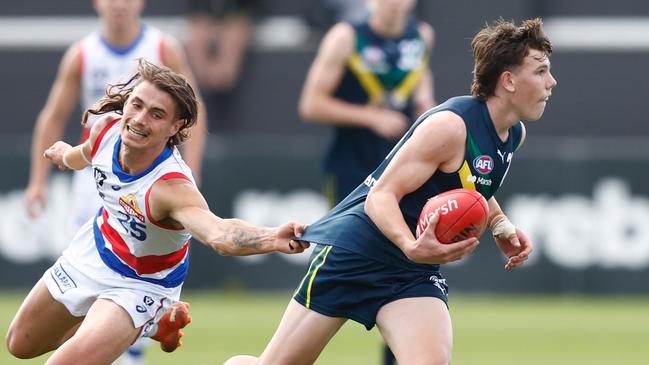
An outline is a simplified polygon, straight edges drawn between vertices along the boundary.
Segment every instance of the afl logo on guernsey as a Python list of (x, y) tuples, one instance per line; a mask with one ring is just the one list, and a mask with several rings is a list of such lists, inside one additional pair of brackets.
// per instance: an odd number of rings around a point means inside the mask
[(493, 170), (494, 166), (494, 162), (492, 158), (490, 156), (486, 155), (482, 155), (477, 157), (473, 160), (473, 165), (474, 167), (479, 173), (484, 174), (488, 174)]

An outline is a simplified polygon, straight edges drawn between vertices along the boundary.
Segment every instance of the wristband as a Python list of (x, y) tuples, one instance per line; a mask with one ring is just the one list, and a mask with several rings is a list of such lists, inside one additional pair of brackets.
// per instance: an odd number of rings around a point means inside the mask
[(66, 159), (66, 153), (64, 153), (68, 151), (67, 149), (62, 155), (62, 162), (65, 167), (69, 169), (72, 169)]
[(508, 220), (506, 216), (500, 215), (492, 220), (490, 227), (492, 231), (493, 237), (506, 238), (516, 234), (516, 229), (514, 225)]
[(91, 161), (87, 158), (83, 150), (83, 148), (81, 148), (80, 151), (81, 156), (84, 161), (89, 165), (92, 165)]

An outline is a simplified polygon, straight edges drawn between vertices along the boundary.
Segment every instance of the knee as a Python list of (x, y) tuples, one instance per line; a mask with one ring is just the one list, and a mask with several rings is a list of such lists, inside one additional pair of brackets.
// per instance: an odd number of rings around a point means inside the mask
[(434, 365), (450, 365), (451, 363), (451, 354), (449, 353), (438, 353), (434, 358), (425, 360), (426, 361), (421, 362), (421, 364)]
[(397, 363), (421, 365), (451, 365), (451, 353), (444, 351), (438, 351), (437, 353), (431, 354), (422, 355), (418, 356), (410, 354), (410, 356), (401, 356), (401, 360), (399, 356), (396, 356)]
[(14, 328), (10, 328), (6, 336), (6, 346), (10, 354), (17, 358), (22, 359), (28, 359), (36, 357), (40, 355), (36, 349), (30, 345), (27, 336), (21, 335)]
[(417, 362), (417, 364), (436, 365), (450, 365), (451, 363), (451, 352), (449, 351), (439, 351), (436, 353), (431, 357), (425, 358), (427, 359), (422, 359), (422, 361)]
[(438, 358), (434, 360), (433, 364), (440, 365), (450, 365), (451, 363), (451, 356), (452, 355), (448, 354), (445, 356), (441, 356)]
[(252, 365), (256, 364), (258, 359), (256, 357), (245, 355), (238, 355), (228, 359), (223, 365)]

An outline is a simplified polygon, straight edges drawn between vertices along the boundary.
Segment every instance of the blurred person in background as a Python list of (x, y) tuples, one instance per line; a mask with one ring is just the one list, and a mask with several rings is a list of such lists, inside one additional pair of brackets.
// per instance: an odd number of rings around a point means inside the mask
[(254, 18), (259, 10), (259, 0), (189, 0), (189, 30), (186, 42), (186, 49), (189, 63), (210, 106), (210, 115), (218, 115), (212, 118), (215, 122), (214, 128), (228, 128), (231, 122), (230, 117), (232, 93), (238, 82), (245, 64), (246, 56), (254, 30)]
[[(320, 220), (308, 226), (301, 239), (316, 244), (307, 272), (295, 292), (274, 335), (258, 359), (251, 356), (236, 356), (226, 361), (227, 365), (258, 364), (312, 364), (348, 319), (361, 323), (369, 330), (376, 325), (400, 364), (450, 364), (453, 344), (452, 324), (448, 306), (448, 285), (440, 270), (441, 265), (459, 260), (472, 253), (479, 243), (476, 237), (447, 244), (439, 243), (434, 231), (439, 218), (435, 213), (424, 232), (417, 236), (415, 232), (422, 208), (429, 198), (445, 191), (460, 188), (475, 190), (485, 197), (489, 206), (487, 221), (497, 246), (506, 256), (505, 271), (524, 265), (532, 251), (532, 243), (524, 232), (511, 223), (496, 201), (495, 194), (504, 181), (516, 150), (523, 144), (526, 134), (522, 121), (535, 121), (541, 118), (556, 82), (550, 71), (551, 43), (543, 31), (541, 19), (525, 20), (521, 25), (502, 20), (486, 26), (475, 35), (471, 43), (475, 64), (470, 95), (454, 97), (421, 115), (397, 145), (368, 177), (352, 193)], [(481, 162), (485, 160), (492, 161), (486, 170)]]
[(163, 350), (170, 352), (180, 346), (181, 329), (191, 321), (186, 303), (178, 302), (188, 267), (189, 242), (192, 236), (222, 255), (248, 255), (272, 252), (301, 253), (309, 244), (294, 240), (303, 233), (305, 225), (289, 222), (275, 228), (262, 228), (238, 219), (223, 219), (212, 213), (176, 147), (185, 141), (197, 117), (197, 99), (187, 79), (163, 66), (158, 66), (141, 59), (137, 74), (127, 82), (108, 88), (107, 95), (84, 114), (84, 124), (90, 115), (99, 116), (91, 128), (88, 139), (75, 147), (58, 140), (43, 155), (62, 170), (92, 167), (95, 179), (92, 183), (103, 202), (101, 208), (80, 229), (56, 263), (44, 273), (20, 307), (8, 330), (6, 343), (10, 353), (19, 358), (32, 358), (54, 350), (46, 363), (50, 365), (110, 364), (140, 336), (147, 336), (159, 341)]
[(299, 113), (304, 121), (329, 125), (333, 126), (333, 137), (328, 149), (324, 164), (326, 179), (325, 192), (332, 206), (338, 203), (366, 178), (395, 145), (405, 132), (414, 118), (435, 105), (432, 73), (429, 67), (429, 55), (433, 47), (434, 33), (431, 26), (411, 16), (416, 0), (368, 0), (369, 16), (363, 20), (355, 23), (340, 22), (328, 31), (308, 72), (299, 102)]
[[(308, 74), (299, 103), (300, 116), (307, 122), (327, 124), (333, 126), (333, 136), (324, 162), (325, 178), (324, 192), (332, 208), (342, 200), (366, 178), (394, 146), (417, 116), (436, 105), (434, 95), (433, 76), (429, 66), (429, 59), (434, 43), (434, 31), (429, 24), (417, 20), (412, 14), (416, 0), (375, 0), (344, 2), (329, 0), (330, 5), (339, 9), (335, 18), (343, 20), (328, 30)], [(384, 349), (384, 365), (394, 364), (394, 357), (386, 345)], [(367, 7), (368, 12), (364, 17), (362, 8)]]
[[(155, 28), (142, 23), (141, 15), (145, 7), (145, 0), (93, 0), (93, 4), (101, 22), (100, 29), (88, 35), (68, 48), (63, 57), (45, 105), (38, 116), (32, 137), (30, 175), (25, 197), (26, 210), (31, 218), (38, 218), (46, 208), (48, 180), (52, 166), (41, 156), (44, 150), (62, 137), (71, 114), (79, 101), (83, 110), (88, 109), (104, 95), (107, 85), (125, 81), (136, 71), (138, 58), (144, 58), (156, 64), (165, 65), (187, 76), (191, 83), (195, 83), (182, 48), (177, 40)], [(68, 219), (68, 230), (71, 235), (95, 213), (102, 203), (93, 187), (93, 171), (88, 168), (75, 171), (72, 184), (73, 198)], [(193, 129), (191, 141), (186, 144), (183, 154), (196, 179), (200, 178), (201, 161), (207, 136), (207, 116), (199, 96), (199, 116), (197, 125)], [(145, 343), (137, 343), (124, 356), (123, 365), (144, 364), (142, 349)], [(87, 140), (93, 119), (84, 127), (81, 141)]]

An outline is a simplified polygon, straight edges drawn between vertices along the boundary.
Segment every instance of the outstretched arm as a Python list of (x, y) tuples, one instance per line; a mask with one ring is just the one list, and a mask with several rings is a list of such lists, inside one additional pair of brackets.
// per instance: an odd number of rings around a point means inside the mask
[(89, 137), (85, 142), (73, 147), (67, 143), (62, 141), (57, 141), (44, 152), (43, 156), (57, 166), (61, 170), (69, 169), (80, 170), (91, 164), (92, 147), (101, 131), (112, 121), (115, 119), (112, 115), (107, 115), (93, 123)]
[(80, 170), (90, 165), (89, 152), (90, 148), (87, 142), (81, 144), (73, 147), (70, 145), (62, 141), (57, 141), (44, 152), (43, 156), (57, 166), (61, 171), (68, 169)]
[(217, 216), (210, 211), (205, 200), (196, 187), (187, 180), (179, 179), (170, 179), (156, 182), (153, 186), (149, 198), (150, 210), (153, 218), (164, 224), (187, 229), (196, 239), (212, 248), (221, 255), (232, 256), (241, 256), (279, 251), (285, 253), (301, 253), (309, 244), (298, 240), (307, 226), (294, 222), (289, 222), (279, 227), (271, 228), (258, 227), (240, 219), (225, 219)]

